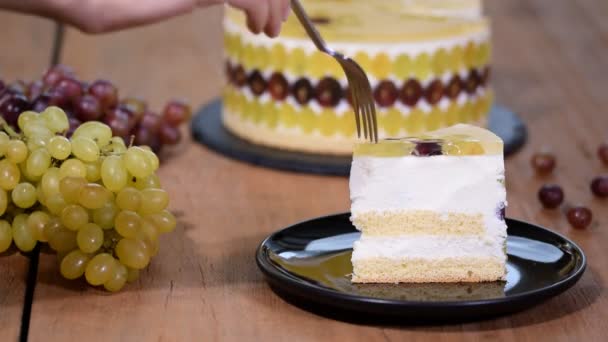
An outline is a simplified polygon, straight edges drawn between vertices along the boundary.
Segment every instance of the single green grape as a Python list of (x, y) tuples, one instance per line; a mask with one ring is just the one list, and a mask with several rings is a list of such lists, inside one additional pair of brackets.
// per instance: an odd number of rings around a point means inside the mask
[(156, 240), (152, 240), (149, 238), (145, 236), (143, 232), (139, 232), (135, 240), (139, 242), (141, 245), (146, 255), (150, 257), (154, 256), (158, 253), (159, 247), (159, 243), (158, 239)]
[(79, 177), (66, 177), (61, 179), (59, 185), (60, 192), (63, 197), (67, 203), (72, 203), (70, 204), (78, 203), (81, 190), (88, 184), (85, 178)]
[(133, 178), (129, 179), (129, 185), (134, 187), (140, 190), (151, 188), (156, 189), (161, 187), (160, 181), (157, 175), (156, 174), (152, 174), (152, 175), (146, 178)]
[(71, 230), (76, 231), (89, 222), (89, 216), (87, 210), (80, 206), (75, 204), (69, 204), (62, 210), (61, 215), (61, 223), (67, 228)]
[(122, 158), (118, 156), (107, 156), (102, 163), (101, 172), (101, 178), (104, 185), (107, 189), (114, 192), (118, 192), (127, 185), (128, 174), (123, 162)]
[(112, 137), (109, 145), (104, 148), (108, 150), (108, 151), (117, 154), (121, 154), (125, 152), (126, 152), (127, 148), (124, 141), (121, 137)]
[(63, 136), (53, 136), (49, 141), (47, 145), (47, 149), (53, 158), (60, 160), (65, 160), (70, 156), (72, 147), (70, 140)]
[(34, 249), (37, 242), (29, 228), (27, 224), (28, 216), (27, 214), (20, 214), (14, 217), (12, 225), (12, 234), (13, 240), (18, 249), (24, 252), (28, 252)]
[(79, 137), (85, 137), (93, 140), (100, 148), (105, 146), (109, 144), (112, 137), (112, 132), (110, 127), (100, 122), (94, 121), (90, 121), (82, 124), (75, 130), (72, 136), (72, 139)]
[(159, 189), (145, 189), (141, 191), (142, 199), (140, 208), (138, 212), (144, 215), (157, 213), (162, 211), (168, 206), (169, 200), (168, 194), (165, 190)]
[(64, 111), (60, 108), (55, 106), (50, 106), (45, 109), (40, 115), (45, 122), (47, 127), (54, 133), (61, 133), (66, 132), (69, 128), (69, 122), (67, 116)]
[(103, 207), (107, 202), (111, 200), (112, 194), (106, 189), (102, 186), (96, 183), (89, 183), (80, 189), (78, 200), (79, 204), (88, 209), (99, 209)]
[(153, 172), (157, 170), (159, 167), (160, 162), (158, 157), (148, 146), (144, 146), (142, 147), (141, 147), (148, 159), (151, 165), (152, 169)]
[(102, 285), (106, 282), (111, 279), (113, 273), (116, 266), (116, 261), (110, 254), (106, 253), (100, 253), (91, 259), (86, 266), (85, 271), (85, 277), (88, 283), (94, 286)]
[(79, 136), (72, 139), (71, 143), (72, 147), (72, 154), (78, 158), (82, 161), (87, 162), (94, 162), (99, 158), (100, 154), (100, 150), (97, 144), (91, 139), (83, 136)]
[(156, 228), (162, 233), (166, 233), (170, 232), (174, 230), (176, 226), (176, 219), (172, 213), (165, 209), (157, 213), (145, 216), (145, 219), (148, 220), (155, 225)]
[(0, 218), (5, 213), (9, 203), (9, 199), (6, 191), (2, 189), (0, 189)]
[(19, 140), (10, 140), (7, 144), (6, 157), (10, 162), (14, 164), (18, 164), (26, 160), (28, 154), (28, 150), (26, 145), (23, 141)]
[(36, 189), (32, 184), (27, 182), (23, 182), (18, 184), (11, 193), (12, 201), (18, 207), (26, 209), (32, 206), (37, 202), (37, 198)]
[(54, 215), (60, 215), (62, 211), (68, 204), (60, 193), (56, 193), (47, 197), (45, 206), (46, 206), (50, 213)]
[(137, 240), (141, 241), (147, 254), (151, 257), (157, 254), (159, 249), (159, 232), (155, 226), (149, 221), (143, 220), (139, 230), (136, 236)]
[(141, 224), (141, 219), (139, 215), (132, 211), (121, 210), (116, 216), (114, 222), (115, 229), (121, 236), (125, 237), (132, 238), (136, 236)]
[(33, 111), (26, 111), (19, 114), (18, 121), (18, 125), (19, 129), (23, 131), (27, 124), (37, 121), (40, 119), (38, 113)]
[(128, 275), (128, 271), (126, 266), (117, 261), (112, 275), (109, 280), (104, 283), (104, 288), (108, 291), (113, 292), (117, 292), (123, 288), (127, 281)]
[(139, 236), (142, 236), (148, 238), (152, 241), (157, 241), (159, 237), (160, 233), (159, 229), (149, 220), (145, 219), (141, 220), (140, 228), (138, 232)]
[[(49, 239), (48, 243), (50, 247), (54, 250), (59, 253), (65, 253), (73, 250), (77, 248), (76, 232), (67, 229), (59, 224), (60, 225), (55, 224), (53, 225), (49, 225), (49, 229), (47, 229), (47, 235)], [(53, 232), (49, 232), (50, 229)]]
[(60, 174), (61, 178), (68, 177), (77, 177), (86, 178), (86, 168), (83, 162), (77, 159), (68, 159), (63, 162), (60, 167)]
[(46, 197), (51, 197), (60, 192), (60, 175), (59, 168), (55, 167), (50, 167), (47, 171), (42, 177), (40, 183), (43, 191)]
[(33, 151), (29, 156), (26, 163), (27, 172), (32, 175), (38, 177), (42, 177), (49, 168), (51, 164), (51, 156), (47, 150), (42, 148)]
[(119, 208), (123, 210), (137, 211), (139, 209), (141, 202), (141, 195), (140, 191), (135, 188), (131, 187), (126, 187), (119, 191), (116, 197), (116, 203)]
[(86, 173), (86, 177), (87, 181), (92, 182), (96, 182), (100, 180), (101, 178), (101, 163), (99, 160), (94, 162), (85, 163)]
[(91, 258), (89, 255), (79, 250), (75, 250), (70, 252), (61, 259), (60, 268), (60, 272), (63, 277), (70, 280), (76, 279), (82, 276), (85, 272), (87, 264)]
[(102, 245), (104, 241), (104, 234), (102, 229), (97, 225), (93, 223), (87, 223), (81, 227), (77, 234), (77, 242), (78, 248), (82, 251), (86, 253), (93, 253), (97, 251)]
[(13, 240), (12, 235), (12, 228), (10, 224), (5, 220), (0, 220), (0, 253), (2, 253), (6, 251), (11, 245)]
[(47, 224), (51, 221), (51, 217), (46, 212), (42, 211), (35, 211), (29, 215), (27, 222), (28, 227), (31, 232), (33, 237), (38, 241), (43, 242), (48, 242), (48, 237), (46, 234), (46, 228)]
[(11, 190), (15, 188), (19, 182), (21, 177), (21, 173), (17, 165), (5, 159), (0, 160), (0, 188), (7, 190)]
[(35, 121), (25, 124), (23, 131), (24, 135), (29, 139), (27, 140), (37, 137), (45, 139), (49, 139), (53, 136), (53, 132), (47, 127), (43, 121)]
[(134, 176), (138, 178), (146, 178), (151, 175), (154, 171), (151, 163), (149, 158), (145, 152), (142, 148), (136, 146), (132, 146), (127, 149), (123, 156), (124, 165), (129, 173)]
[(115, 206), (114, 202), (108, 202), (101, 208), (97, 209), (93, 211), (93, 222), (100, 226), (102, 229), (106, 230), (110, 229), (114, 227), (114, 221), (119, 209)]
[(35, 183), (41, 180), (42, 176), (36, 175), (34, 175), (28, 172), (27, 166), (27, 162), (23, 162), (19, 164), (18, 164), (22, 177), (22, 182), (25, 181), (33, 183)]
[(28, 137), (27, 140), (26, 145), (30, 152), (33, 151), (40, 149), (44, 149), (47, 145), (50, 138), (51, 137), (47, 137), (39, 135), (33, 135), (35, 136)]
[(119, 241), (115, 248), (115, 252), (119, 259), (121, 263), (128, 267), (138, 269), (143, 269), (148, 265), (150, 256), (146, 253), (145, 248), (140, 241), (133, 239), (128, 238), (124, 238)]

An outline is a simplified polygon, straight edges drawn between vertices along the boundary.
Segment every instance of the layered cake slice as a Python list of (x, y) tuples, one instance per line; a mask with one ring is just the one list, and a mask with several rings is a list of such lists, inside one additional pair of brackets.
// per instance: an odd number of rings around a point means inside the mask
[(506, 196), (504, 179), (503, 143), (499, 137), (484, 129), (468, 125), (458, 125), (427, 133), (423, 136), (399, 139), (383, 140), (376, 144), (360, 143), (355, 148), (350, 178), (351, 208), (351, 219), (356, 228), (362, 232), (360, 240), (355, 243), (352, 257), (353, 269), (352, 282), (474, 282), (503, 280), (506, 273), (506, 225), (504, 219)]

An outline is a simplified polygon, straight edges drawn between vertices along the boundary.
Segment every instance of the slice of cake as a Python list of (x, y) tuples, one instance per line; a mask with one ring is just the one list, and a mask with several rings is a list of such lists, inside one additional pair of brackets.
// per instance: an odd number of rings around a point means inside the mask
[(503, 280), (506, 273), (506, 225), (504, 219), (506, 196), (504, 179), (503, 143), (499, 137), (482, 128), (460, 124), (451, 127), (427, 133), (423, 136), (399, 139), (383, 140), (376, 144), (360, 143), (355, 148), (350, 178), (351, 206), (351, 219), (356, 228), (362, 232), (360, 240), (354, 243), (352, 282), (473, 282)]

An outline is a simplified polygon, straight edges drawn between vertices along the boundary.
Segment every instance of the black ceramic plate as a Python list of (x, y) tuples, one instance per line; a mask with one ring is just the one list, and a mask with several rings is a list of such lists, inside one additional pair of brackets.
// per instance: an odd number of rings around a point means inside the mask
[(482, 319), (514, 312), (533, 306), (564, 291), (576, 283), (585, 270), (586, 260), (582, 250), (570, 240), (549, 230), (517, 220), (507, 219), (508, 231), (507, 247), (508, 259), (507, 265), (508, 273), (506, 282), (441, 284), (354, 284), (350, 282), (352, 244), (360, 236), (349, 220), (349, 214), (340, 214), (315, 219), (297, 224), (272, 234), (259, 246), (256, 256), (257, 263), (275, 292), (290, 302), (304, 308), (333, 318), (366, 322), (398, 319), (399, 324)]
[[(232, 134), (224, 127), (221, 119), (222, 103), (219, 98), (202, 107), (192, 120), (191, 127), (194, 138), (199, 142), (228, 157), (261, 166), (289, 171), (308, 173), (345, 176), (349, 174), (352, 160), (351, 156), (336, 156), (302, 153), (277, 149), (253, 144)], [(517, 151), (525, 143), (527, 136), (526, 126), (518, 115), (504, 106), (494, 105), (490, 111), (488, 128), (502, 138), (505, 145), (505, 156)]]

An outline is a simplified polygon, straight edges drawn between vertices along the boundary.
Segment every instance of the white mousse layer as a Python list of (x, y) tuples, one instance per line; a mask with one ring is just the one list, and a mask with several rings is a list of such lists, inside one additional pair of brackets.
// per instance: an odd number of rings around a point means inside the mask
[(503, 263), (506, 259), (504, 251), (504, 238), (496, 238), (473, 236), (440, 236), (426, 236), (377, 237), (372, 237), (362, 236), (362, 238), (354, 243), (354, 248), (352, 259), (354, 261), (371, 258), (383, 258), (396, 259), (409, 258), (424, 259), (428, 260), (432, 259), (455, 258), (469, 257), (476, 258), (494, 258)]
[(369, 211), (404, 210), (404, 209), (475, 214), (480, 213), (496, 217), (497, 206), (502, 202), (506, 202), (506, 190), (501, 182), (504, 178), (504, 163), (502, 155), (460, 156), (442, 156), (427, 157), (389, 157), (355, 156), (352, 163), (350, 179), (351, 210), (352, 216)]

